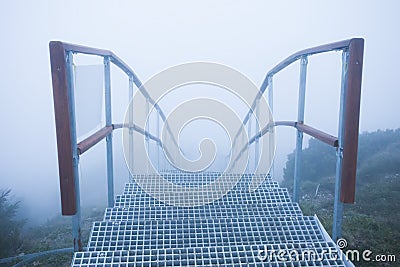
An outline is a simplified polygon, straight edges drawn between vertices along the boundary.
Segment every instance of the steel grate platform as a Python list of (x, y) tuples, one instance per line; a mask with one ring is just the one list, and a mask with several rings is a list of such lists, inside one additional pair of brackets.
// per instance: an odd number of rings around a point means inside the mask
[[(246, 204), (246, 205), (262, 203), (268, 203), (272, 204), (281, 203), (290, 203), (291, 201), (289, 194), (286, 188), (260, 188), (253, 192), (237, 190), (230, 192), (220, 199), (210, 204), (211, 205), (242, 205)], [(165, 204), (153, 198), (153, 197), (142, 191), (134, 195), (116, 195), (115, 206), (118, 207), (150, 206), (164, 206)], [(216, 192), (210, 191), (201, 192), (203, 198), (215, 198)], [(186, 203), (187, 199), (184, 198), (180, 200), (182, 203)]]
[[(212, 173), (211, 175), (202, 173), (195, 174), (191, 173), (185, 173), (181, 175), (175, 174), (161, 174), (160, 176), (164, 179), (174, 184), (179, 185), (185, 187), (200, 187), (211, 183), (216, 182), (220, 175)], [(267, 176), (263, 175), (243, 175), (225, 174), (220, 177), (233, 180), (239, 179), (234, 189), (242, 189), (247, 190), (252, 179), (263, 180), (262, 187), (279, 187), (278, 183)], [(139, 188), (137, 184), (137, 180), (141, 180), (147, 186), (149, 186), (154, 189), (156, 188), (160, 191), (165, 190), (162, 188), (158, 188), (156, 181), (160, 177), (154, 174), (148, 175), (135, 175), (130, 178), (130, 182), (133, 186), (134, 189)], [(224, 183), (219, 180), (218, 183), (224, 186)]]
[[(280, 188), (278, 183), (265, 175), (245, 175), (225, 174), (226, 177), (234, 179), (240, 178), (237, 184), (223, 197), (207, 205), (192, 207), (171, 206), (157, 200), (143, 190), (135, 181), (139, 178), (146, 185), (156, 189), (156, 175), (136, 175), (126, 184), (122, 195), (116, 196), (114, 207), (106, 209), (103, 221), (94, 222), (86, 251), (75, 253), (71, 266), (278, 266), (347, 266), (342, 259), (342, 254), (325, 234), (317, 218), (303, 215), (298, 204), (292, 202), (286, 188)], [(162, 174), (164, 179), (183, 187), (197, 187), (201, 197), (214, 197), (219, 191), (205, 190), (203, 186), (214, 182), (220, 177), (220, 173), (189, 173), (167, 172)], [(266, 179), (256, 191), (249, 191), (248, 187), (254, 177)], [(284, 258), (277, 256), (278, 251), (287, 251)], [(162, 187), (156, 190), (160, 194), (166, 193)], [(186, 202), (185, 196), (175, 196)]]
[(163, 206), (140, 207), (120, 208), (108, 208), (105, 213), (104, 220), (120, 221), (125, 220), (133, 221), (140, 220), (171, 220), (188, 218), (192, 219), (205, 218), (242, 217), (282, 217), (301, 216), (302, 213), (297, 203), (271, 204), (259, 203), (261, 204), (254, 206), (247, 205), (225, 206), (208, 205), (199, 207), (185, 207)]
[[(126, 183), (124, 189), (123, 194), (134, 194), (138, 193), (142, 191), (142, 189), (139, 185), (134, 182), (130, 182), (132, 183)], [(261, 188), (279, 188), (279, 186), (278, 182), (274, 181), (270, 181), (266, 180), (261, 186)], [(244, 191), (248, 190), (248, 184), (246, 183), (239, 183), (232, 189), (239, 190), (244, 190)], [(204, 184), (193, 184), (189, 182), (181, 183), (178, 184), (184, 187), (197, 187), (204, 186)], [(153, 188), (153, 189), (157, 188), (155, 182), (154, 184), (154, 180), (148, 180), (146, 186), (149, 186)], [(158, 191), (161, 191), (160, 192), (164, 191), (163, 188), (158, 188), (157, 192)]]
[[(278, 267), (285, 266), (337, 266), (344, 267), (345, 265), (341, 259), (342, 255), (337, 253), (335, 245), (331, 242), (315, 242), (311, 243), (279, 244), (266, 245), (268, 251), (297, 251), (290, 256), (286, 254), (285, 261), (278, 260), (276, 256), (264, 257), (265, 246), (259, 245), (245, 245), (227, 246), (172, 249), (143, 250), (87, 252), (76, 252), (71, 266), (167, 266), (265, 266), (265, 265)], [(290, 261), (291, 257), (297, 257), (299, 261)]]
[(136, 250), (146, 249), (169, 248), (200, 247), (205, 247), (215, 245), (234, 245), (238, 244), (243, 245), (306, 242), (319, 242), (325, 240), (318, 223), (314, 217), (299, 217), (251, 218), (246, 217), (242, 218), (230, 218), (185, 220), (149, 221), (94, 222), (92, 232), (87, 246), (88, 251)]

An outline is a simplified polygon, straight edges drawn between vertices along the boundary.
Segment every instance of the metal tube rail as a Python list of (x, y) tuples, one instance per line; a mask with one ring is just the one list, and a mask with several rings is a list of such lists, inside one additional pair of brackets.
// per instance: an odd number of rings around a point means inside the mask
[(68, 247), (70, 248), (62, 248), (45, 251), (28, 254), (21, 255), (5, 258), (0, 259), (0, 264), (13, 263), (11, 262), (17, 261), (21, 261), (14, 265), (14, 267), (21, 266), (26, 266), (26, 264), (36, 260), (44, 257), (48, 257), (52, 255), (54, 255), (66, 253), (71, 253), (75, 252), (73, 247)]
[(266, 134), (273, 127), (282, 126), (286, 126), (293, 127), (323, 142), (333, 147), (338, 147), (338, 138), (334, 136), (328, 134), (310, 126), (305, 124), (292, 121), (276, 121), (273, 125), (269, 124), (260, 131), (254, 135), (249, 139), (248, 143), (244, 145), (236, 159), (233, 161), (237, 161), (241, 153), (245, 151), (246, 147), (249, 146), (255, 142), (260, 138)]
[[(139, 90), (154, 107), (165, 123), (166, 118), (160, 107), (150, 96), (131, 68), (111, 51), (83, 46), (70, 44), (52, 40), (49, 44), (54, 105), (56, 129), (60, 187), (62, 214), (72, 216), (72, 223), (74, 243), (74, 251), (81, 251), (82, 247), (80, 223), (81, 219), (79, 179), (79, 156), (95, 145), (104, 138), (106, 138), (107, 158), (108, 205), (113, 207), (114, 197), (113, 166), (112, 131), (114, 128), (112, 124), (111, 107), (111, 92), (110, 61), (128, 75), (131, 87), (134, 82)], [(77, 144), (75, 117), (73, 56), (76, 53), (92, 55), (103, 57), (104, 65), (105, 106), (106, 124), (104, 128), (88, 138)], [(142, 131), (145, 136), (154, 140), (161, 146), (161, 141), (146, 131)], [(167, 130), (171, 133), (170, 128), (166, 122)], [(174, 144), (178, 144), (171, 134)], [(130, 94), (134, 92), (129, 88)]]
[[(255, 105), (256, 100), (264, 93), (271, 81), (272, 83), (271, 77), (280, 71), (303, 57), (332, 51), (341, 50), (348, 48), (352, 43), (363, 41), (363, 38), (355, 38), (332, 43), (314, 47), (302, 50), (295, 53), (291, 55), (273, 67), (266, 75), (266, 77), (260, 87), (260, 94), (257, 95), (253, 102), (251, 107)], [(250, 109), (243, 120), (243, 124), (246, 124), (249, 118), (251, 113), (251, 109)]]
[(157, 137), (151, 134), (151, 133), (144, 129), (140, 127), (135, 124), (131, 125), (123, 123), (119, 124), (113, 124), (113, 129), (128, 128), (133, 130), (145, 136), (159, 144), (162, 144), (162, 140)]
[[(138, 78), (132, 69), (121, 59), (111, 51), (56, 41), (49, 42), (53, 93), (55, 116), (57, 141), (60, 185), (62, 212), (63, 215), (75, 215), (78, 209), (76, 201), (77, 195), (76, 189), (75, 172), (74, 168), (79, 160), (79, 155), (82, 154), (105, 137), (109, 138), (108, 139), (107, 151), (112, 151), (111, 142), (112, 138), (110, 132), (107, 136), (102, 136), (106, 131), (96, 136), (91, 136), (92, 139), (87, 139), (77, 148), (76, 140), (73, 136), (74, 129), (70, 128), (75, 119), (71, 112), (74, 109), (72, 104), (73, 96), (70, 91), (71, 81), (72, 74), (67, 69), (67, 54), (72, 62), (72, 55), (76, 53), (99, 56), (103, 57), (105, 62), (106, 80), (106, 86), (109, 87), (110, 78), (109, 75), (109, 62), (111, 62), (127, 74), (130, 80), (137, 86), (139, 90), (149, 101), (155, 108), (166, 125), (166, 129), (172, 136), (174, 144), (178, 145), (172, 134), (164, 113), (158, 104), (150, 96), (143, 86), (142, 82)], [(112, 158), (108, 158), (109, 165), (108, 172), (108, 177), (111, 177), (112, 167), (111, 168)], [(111, 112), (106, 112), (108, 118), (106, 127), (111, 126), (110, 117)], [(111, 91), (106, 88), (109, 97)], [(105, 100), (110, 103), (108, 96)]]
[[(62, 48), (64, 51), (69, 52), (84, 54), (97, 56), (108, 57), (112, 63), (118, 67), (123, 71), (130, 77), (144, 97), (148, 99), (150, 104), (154, 106), (157, 111), (162, 119), (164, 123), (167, 123), (166, 116), (161, 108), (158, 104), (148, 93), (142, 85), (143, 85), (135, 73), (124, 61), (111, 51), (109, 50), (94, 48), (86, 46), (79, 45), (73, 44), (57, 41), (50, 41), (50, 47), (55, 46)], [(166, 126), (168, 131), (171, 133), (168, 123)], [(176, 140), (173, 140), (174, 144), (177, 145)]]
[[(269, 71), (268, 71), (260, 89), (243, 121), (243, 125), (247, 124), (253, 109), (258, 99), (265, 91), (272, 81), (272, 77), (277, 73), (298, 60), (307, 56), (333, 51), (344, 50), (348, 50), (349, 55), (348, 72), (344, 81), (345, 107), (345, 111), (343, 119), (344, 126), (343, 141), (343, 166), (341, 172), (342, 178), (340, 198), (341, 202), (346, 203), (354, 203), (357, 160), (358, 142), (359, 121), (361, 88), (364, 44), (364, 39), (360, 38), (353, 38), (346, 40), (332, 43), (314, 47), (299, 51), (291, 55), (276, 65)], [(314, 137), (319, 140), (335, 147), (339, 147), (338, 139), (326, 133), (303, 124), (296, 124), (297, 129)], [(239, 129), (233, 141), (239, 136)], [(272, 98), (268, 101), (272, 104)], [(272, 91), (269, 95), (272, 96)]]
[(101, 129), (82, 141), (78, 143), (77, 147), (78, 151), (78, 154), (81, 155), (99, 142), (113, 131), (113, 127), (111, 126), (106, 126)]

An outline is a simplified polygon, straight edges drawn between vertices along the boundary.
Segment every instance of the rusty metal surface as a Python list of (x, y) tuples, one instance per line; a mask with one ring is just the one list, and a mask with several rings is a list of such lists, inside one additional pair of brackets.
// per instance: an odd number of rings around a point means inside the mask
[(101, 129), (84, 140), (78, 143), (77, 147), (78, 153), (79, 154), (81, 155), (99, 142), (114, 130), (112, 126), (106, 126)]
[(49, 46), (50, 50), (51, 72), (52, 76), (53, 94), (57, 142), (59, 173), (62, 210), (62, 215), (74, 215), (76, 212), (76, 198), (72, 152), (72, 139), (70, 127), (70, 112), (68, 92), (68, 87), (66, 63), (66, 52), (61, 42), (50, 42)]
[(328, 134), (312, 127), (305, 124), (300, 123), (296, 123), (296, 128), (301, 131), (325, 143), (329, 145), (334, 147), (338, 147), (338, 138), (334, 136)]
[(346, 98), (345, 105), (343, 153), (343, 161), (341, 187), (340, 201), (344, 203), (354, 203), (355, 199), (356, 173), (357, 169), (358, 139), (359, 133), (359, 125), (360, 105), (361, 93), (362, 73), (363, 63), (364, 41), (363, 39), (352, 39), (349, 48), (348, 77), (345, 89)]
[(305, 124), (293, 121), (276, 121), (274, 125), (277, 126), (288, 126), (293, 127), (329, 145), (334, 147), (338, 147), (338, 138), (322, 131)]

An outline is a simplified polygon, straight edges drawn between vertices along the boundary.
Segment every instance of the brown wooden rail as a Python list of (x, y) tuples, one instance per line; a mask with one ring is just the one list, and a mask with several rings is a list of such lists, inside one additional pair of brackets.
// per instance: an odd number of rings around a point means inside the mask
[[(285, 59), (272, 68), (267, 74), (260, 88), (260, 92), (264, 92), (268, 86), (269, 78), (286, 67), (303, 57), (326, 52), (338, 50), (347, 50), (349, 54), (347, 77), (344, 88), (345, 99), (344, 108), (345, 108), (343, 132), (343, 144), (337, 144), (343, 149), (342, 153), (343, 159), (341, 178), (341, 187), (340, 200), (344, 203), (354, 203), (355, 199), (355, 192), (358, 148), (359, 123), (361, 92), (362, 75), (364, 46), (364, 39), (360, 38), (355, 38), (346, 40), (309, 48), (295, 53)], [(330, 138), (324, 141), (325, 135), (316, 134), (316, 138), (324, 142), (329, 140)], [(246, 123), (250, 116), (248, 114), (243, 122)], [(321, 140), (319, 137), (323, 137)]]
[(273, 124), (276, 126), (290, 126), (295, 128), (329, 145), (333, 147), (338, 147), (339, 145), (339, 141), (337, 137), (333, 136), (322, 131), (312, 127), (303, 123), (299, 123), (294, 121), (277, 121)]
[(66, 51), (62, 43), (58, 42), (50, 42), (50, 56), (52, 80), (56, 130), (59, 172), (60, 190), (63, 215), (75, 215), (77, 210), (76, 201), (76, 195), (74, 175), (74, 165), (72, 155), (72, 139), (70, 125), (71, 120), (70, 113), (70, 101), (68, 93), (68, 82), (66, 60)]
[(113, 131), (113, 127), (111, 126), (106, 126), (101, 129), (84, 140), (77, 144), (77, 146), (78, 154), (81, 155), (99, 142)]
[(358, 141), (359, 133), (359, 121), (360, 109), (361, 89), (363, 64), (364, 46), (364, 39), (352, 39), (348, 49), (349, 54), (347, 79), (345, 86), (345, 101), (344, 106), (345, 110), (344, 121), (343, 145), (342, 143), (343, 151), (342, 178), (341, 181), (341, 193), (340, 198), (343, 203), (354, 203), (355, 199), (356, 174), (357, 170)]

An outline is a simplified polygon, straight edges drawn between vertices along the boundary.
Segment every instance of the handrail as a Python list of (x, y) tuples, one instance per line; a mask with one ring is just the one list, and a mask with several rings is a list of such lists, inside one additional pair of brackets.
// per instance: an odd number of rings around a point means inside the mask
[(87, 138), (77, 144), (77, 146), (78, 154), (81, 155), (99, 142), (113, 131), (113, 127), (111, 126), (106, 126), (104, 127)]
[[(356, 40), (363, 40), (360, 38), (352, 38), (354, 39), (349, 39), (337, 42), (317, 46), (299, 51), (291, 55), (276, 65), (267, 73), (267, 77), (275, 74), (281, 70), (285, 68), (299, 59), (304, 56), (308, 56), (316, 54), (328, 52), (337, 50), (341, 50), (349, 47), (352, 42)], [(268, 81), (266, 78), (266, 86), (267, 84), (268, 86)], [(263, 86), (260, 87), (263, 88)]]
[[(106, 58), (115, 65), (125, 72), (143, 95), (154, 107), (165, 124), (166, 130), (170, 133), (173, 143), (177, 146), (177, 142), (172, 134), (164, 113), (159, 105), (149, 94), (144, 87), (142, 83), (138, 78), (133, 70), (120, 58), (110, 50), (101, 49), (67, 43), (59, 41), (52, 41), (49, 43), (53, 89), (53, 93), (55, 114), (59, 169), (62, 210), (63, 215), (74, 215), (76, 212), (75, 194), (74, 167), (73, 150), (74, 144), (73, 144), (71, 132), (69, 131), (71, 123), (74, 119), (71, 110), (70, 103), (72, 96), (68, 89), (71, 83), (71, 79), (66, 60), (68, 53), (75, 53), (99, 56)], [(81, 155), (110, 134), (115, 128), (110, 125), (106, 125), (105, 127), (90, 136), (76, 145), (77, 155)], [(136, 131), (148, 137), (152, 140), (156, 141), (158, 145), (162, 146), (161, 140), (142, 129), (135, 128)]]
[[(159, 105), (149, 94), (145, 89), (142, 82), (139, 79), (133, 70), (120, 58), (116, 54), (109, 50), (103, 49), (94, 48), (86, 46), (79, 45), (57, 41), (51, 41), (49, 45), (59, 45), (63, 46), (64, 50), (76, 53), (99, 56), (109, 57), (111, 62), (117, 66), (122, 70), (129, 76), (132, 77), (133, 81), (145, 98), (149, 100), (149, 103), (153, 105), (158, 112), (164, 123), (167, 123), (166, 117), (163, 111)], [(166, 125), (166, 129), (171, 133), (171, 131), (168, 125)], [(176, 139), (173, 139), (174, 144), (177, 145)]]
[(16, 264), (12, 266), (16, 267), (21, 266), (26, 266), (26, 264), (41, 258), (64, 253), (71, 253), (75, 252), (73, 247), (69, 247), (67, 248), (61, 248), (55, 249), (39, 252), (32, 253), (30, 254), (26, 254), (9, 257), (0, 259), (0, 264), (4, 264), (9, 263), (16, 261), (21, 261)]
[[(108, 205), (112, 208), (114, 201), (113, 156), (112, 137), (112, 131), (115, 129), (112, 121), (111, 96), (110, 62), (119, 68), (129, 76), (129, 96), (133, 97), (133, 84), (135, 84), (148, 102), (152, 104), (164, 122), (167, 130), (170, 134), (175, 145), (178, 145), (172, 134), (164, 113), (158, 104), (150, 96), (134, 72), (128, 65), (112, 52), (108, 50), (94, 48), (55, 41), (49, 43), (55, 117), (58, 160), (61, 202), (62, 214), (72, 216), (72, 223), (74, 242), (74, 250), (78, 251), (82, 250), (80, 223), (81, 218), (80, 209), (79, 168), (79, 156), (95, 145), (106, 137), (107, 165), (107, 181)], [(75, 53), (93, 55), (103, 57), (104, 63), (104, 76), (105, 116), (106, 122), (104, 127), (81, 142), (77, 144), (74, 93), (74, 83), (73, 56)], [(162, 146), (161, 140), (142, 129), (136, 128), (135, 130), (152, 140), (156, 141), (158, 145)]]
[(280, 126), (288, 126), (293, 127), (315, 138), (316, 138), (329, 145), (337, 148), (339, 144), (339, 141), (337, 137), (330, 135), (310, 126), (303, 123), (299, 123), (294, 121), (277, 121), (272, 124), (269, 124), (260, 131), (251, 137), (248, 142), (244, 145), (238, 154), (238, 156), (234, 159), (234, 163), (240, 158), (240, 154), (244, 152), (247, 146), (249, 146), (270, 131), (273, 127)]
[[(295, 162), (294, 193), (293, 197), (296, 202), (298, 199), (301, 152), (302, 148), (303, 132), (319, 140), (337, 148), (336, 177), (335, 189), (334, 210), (333, 235), (334, 239), (340, 237), (342, 218), (342, 203), (354, 203), (355, 197), (359, 126), (362, 73), (364, 46), (364, 39), (360, 38), (354, 38), (346, 40), (314, 47), (299, 51), (291, 55), (276, 65), (267, 73), (258, 93), (242, 122), (245, 126), (250, 119), (258, 99), (261, 98), (267, 87), (270, 86), (270, 91), (269, 100), (272, 105), (272, 77), (277, 73), (301, 58), (300, 69), (299, 100), (298, 109), (298, 117), (296, 122), (282, 122), (272, 125), (268, 125), (254, 135), (245, 145), (241, 152), (248, 146), (256, 141), (273, 127), (281, 125), (295, 127), (297, 131)], [(329, 52), (342, 49), (342, 80), (341, 84), (338, 138), (324, 132), (304, 124), (304, 114), (305, 94), (308, 56), (321, 53)], [(233, 142), (239, 137), (240, 130), (239, 128)]]
[(51, 41), (50, 46), (55, 44), (60, 45), (64, 48), (65, 51), (70, 51), (76, 53), (84, 54), (93, 55), (97, 56), (110, 57), (111, 61), (128, 75), (133, 77), (133, 80), (135, 84), (138, 88), (142, 86), (141, 82), (138, 78), (135, 73), (126, 63), (110, 50), (101, 49), (85, 46), (73, 44), (57, 41)]
[[(349, 61), (348, 74), (349, 78), (345, 86), (346, 94), (346, 103), (344, 103), (346, 112), (344, 121), (344, 125), (343, 164), (343, 182), (341, 186), (341, 201), (345, 203), (354, 203), (355, 189), (355, 182), (357, 158), (358, 142), (359, 111), (360, 103), (363, 50), (364, 39), (360, 38), (354, 38), (305, 49), (294, 53), (276, 65), (268, 71), (264, 80), (260, 88), (260, 92), (255, 98), (248, 112), (242, 121), (244, 126), (248, 121), (258, 98), (262, 96), (269, 84), (269, 78), (301, 58), (307, 56), (338, 50), (348, 50), (350, 55)], [(339, 147), (338, 139), (322, 131), (310, 127), (306, 125), (301, 125), (290, 125), (295, 127), (299, 130), (314, 137), (319, 140), (335, 147)], [(238, 133), (235, 137), (237, 139)], [(275, 124), (277, 127), (279, 124)]]
[(271, 77), (283, 69), (290, 65), (304, 56), (308, 56), (316, 54), (328, 52), (345, 49), (349, 47), (352, 42), (363, 40), (362, 38), (354, 38), (336, 42), (327, 44), (306, 49), (296, 52), (277, 64), (270, 70), (268, 71), (264, 80), (260, 88), (260, 94), (257, 94), (251, 106), (242, 123), (245, 125), (250, 117), (250, 113), (251, 114), (257, 100), (265, 91), (269, 84), (269, 77)]
[(163, 144), (162, 143), (161, 139), (158, 138), (150, 133), (144, 129), (135, 124), (130, 125), (128, 124), (122, 123), (124, 124), (114, 124), (113, 127), (114, 129), (127, 128), (131, 129), (145, 136), (159, 144)]

